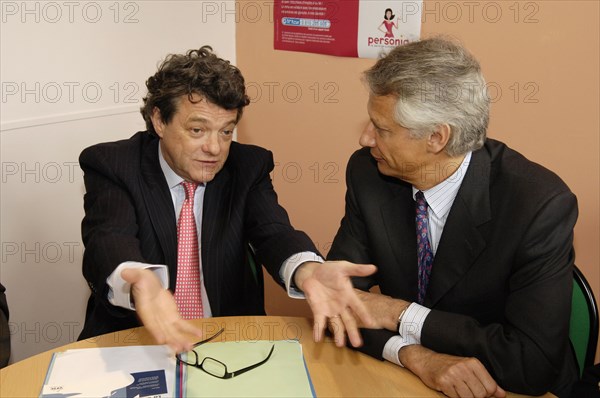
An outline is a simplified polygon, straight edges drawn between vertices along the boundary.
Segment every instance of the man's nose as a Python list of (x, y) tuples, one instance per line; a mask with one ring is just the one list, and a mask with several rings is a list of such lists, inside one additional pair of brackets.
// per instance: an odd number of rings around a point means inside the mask
[(368, 122), (368, 123), (365, 127), (359, 139), (359, 144), (364, 147), (374, 147), (375, 145), (375, 128), (372, 122)]
[(211, 132), (207, 134), (206, 135), (204, 143), (203, 141), (202, 149), (204, 152), (210, 154), (214, 156), (218, 155), (220, 152), (220, 146), (219, 142), (218, 133)]

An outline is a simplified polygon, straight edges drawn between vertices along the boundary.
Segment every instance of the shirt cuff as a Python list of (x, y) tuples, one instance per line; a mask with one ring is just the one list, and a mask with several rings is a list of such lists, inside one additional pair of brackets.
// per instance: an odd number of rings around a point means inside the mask
[(392, 336), (387, 342), (384, 347), (382, 355), (384, 359), (388, 361), (396, 364), (404, 368), (404, 366), (399, 359), (399, 353), (400, 349), (406, 346), (414, 344), (415, 343), (410, 343), (400, 336)]
[(398, 331), (401, 337), (409, 344), (421, 344), (421, 336), (422, 328), (427, 317), (431, 310), (416, 303), (411, 303), (407, 308), (402, 318)]
[(400, 335), (391, 337), (385, 344), (382, 355), (384, 359), (403, 367), (403, 365), (399, 359), (399, 352), (401, 348), (410, 345), (421, 344), (421, 333), (426, 317), (431, 311), (431, 310), (416, 303), (411, 303), (407, 308), (402, 318), (398, 331)]
[(295, 272), (299, 266), (306, 262), (316, 262), (323, 263), (324, 261), (322, 257), (312, 252), (301, 252), (293, 255), (284, 261), (280, 270), (280, 278), (284, 283), (289, 297), (298, 299), (302, 299), (305, 297), (303, 292), (302, 292), (292, 285), (292, 279)]
[(109, 287), (108, 296), (108, 301), (113, 305), (132, 310), (136, 310), (131, 295), (131, 286), (121, 276), (121, 272), (125, 269), (148, 269), (154, 273), (159, 279), (164, 289), (167, 289), (169, 285), (169, 278), (166, 265), (158, 265), (128, 261), (120, 264), (107, 279), (107, 283)]

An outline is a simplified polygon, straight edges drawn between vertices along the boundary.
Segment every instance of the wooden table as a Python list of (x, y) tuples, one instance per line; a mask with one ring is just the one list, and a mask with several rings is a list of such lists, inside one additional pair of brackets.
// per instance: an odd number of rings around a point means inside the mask
[[(380, 361), (347, 348), (337, 348), (330, 338), (319, 344), (312, 342), (312, 322), (306, 318), (283, 317), (234, 317), (212, 318), (194, 321), (202, 330), (205, 335), (209, 335), (224, 327), (221, 341), (298, 339), (303, 347), (303, 351), (317, 397), (347, 396), (390, 397), (443, 397), (444, 395), (428, 388), (415, 376), (409, 371), (386, 361)], [(76, 348), (106, 347), (155, 344), (144, 328), (135, 328), (69, 344), (37, 355), (21, 361), (0, 370), (0, 397), (37, 397), (40, 392), (53, 352)], [(510, 397), (524, 397), (521, 395), (509, 394)], [(544, 397), (554, 397), (550, 393)]]

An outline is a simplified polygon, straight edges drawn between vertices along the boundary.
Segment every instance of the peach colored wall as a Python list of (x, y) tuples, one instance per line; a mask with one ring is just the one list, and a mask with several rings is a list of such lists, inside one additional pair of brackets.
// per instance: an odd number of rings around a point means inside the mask
[[(480, 2), (468, 7), (465, 2), (445, 2), (425, 1), (421, 35), (446, 34), (459, 38), (480, 60), (487, 80), (492, 83), (493, 102), (489, 136), (502, 140), (531, 159), (553, 170), (562, 177), (578, 197), (580, 214), (575, 233), (577, 263), (592, 285), (596, 296), (600, 297), (599, 245), (600, 239), (599, 214), (600, 127), (599, 118), (599, 3), (591, 1)], [(307, 232), (325, 255), (334, 236), (343, 213), (344, 199), (344, 172), (348, 157), (358, 146), (358, 136), (367, 119), (365, 107), (368, 94), (359, 79), (361, 72), (373, 64), (374, 60), (345, 58), (273, 50), (272, 2), (253, 2), (254, 7), (262, 7), (262, 16), (249, 12), (248, 2), (240, 1), (237, 6), (241, 10), (237, 30), (237, 63), (245, 75), (253, 102), (245, 114), (238, 131), (240, 141), (264, 146), (272, 150), (277, 164), (273, 174), (275, 187), (295, 226)], [(266, 297), (268, 313), (303, 315), (310, 314), (305, 302), (288, 299), (282, 290), (268, 280)]]

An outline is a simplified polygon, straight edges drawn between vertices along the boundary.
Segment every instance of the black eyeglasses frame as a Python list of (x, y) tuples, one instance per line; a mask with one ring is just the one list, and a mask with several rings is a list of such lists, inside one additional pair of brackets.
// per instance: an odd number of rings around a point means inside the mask
[[(229, 372), (226, 364), (212, 357), (205, 357), (200, 363), (198, 353), (193, 349), (186, 354), (194, 353), (195, 361), (191, 362), (189, 358), (185, 360), (181, 358), (180, 354), (176, 354), (177, 361), (189, 366), (193, 366), (216, 378), (225, 379), (229, 379), (247, 372), (260, 366), (267, 362), (270, 358), (274, 350), (274, 344), (271, 348), (269, 353), (266, 358), (259, 362), (239, 370), (233, 372)], [(204, 369), (204, 364), (207, 359), (222, 365), (225, 370), (224, 374), (221, 376), (210, 372)], [(206, 339), (194, 344), (193, 348), (195, 348), (214, 339), (220, 335), (224, 330), (222, 327), (216, 334)]]

